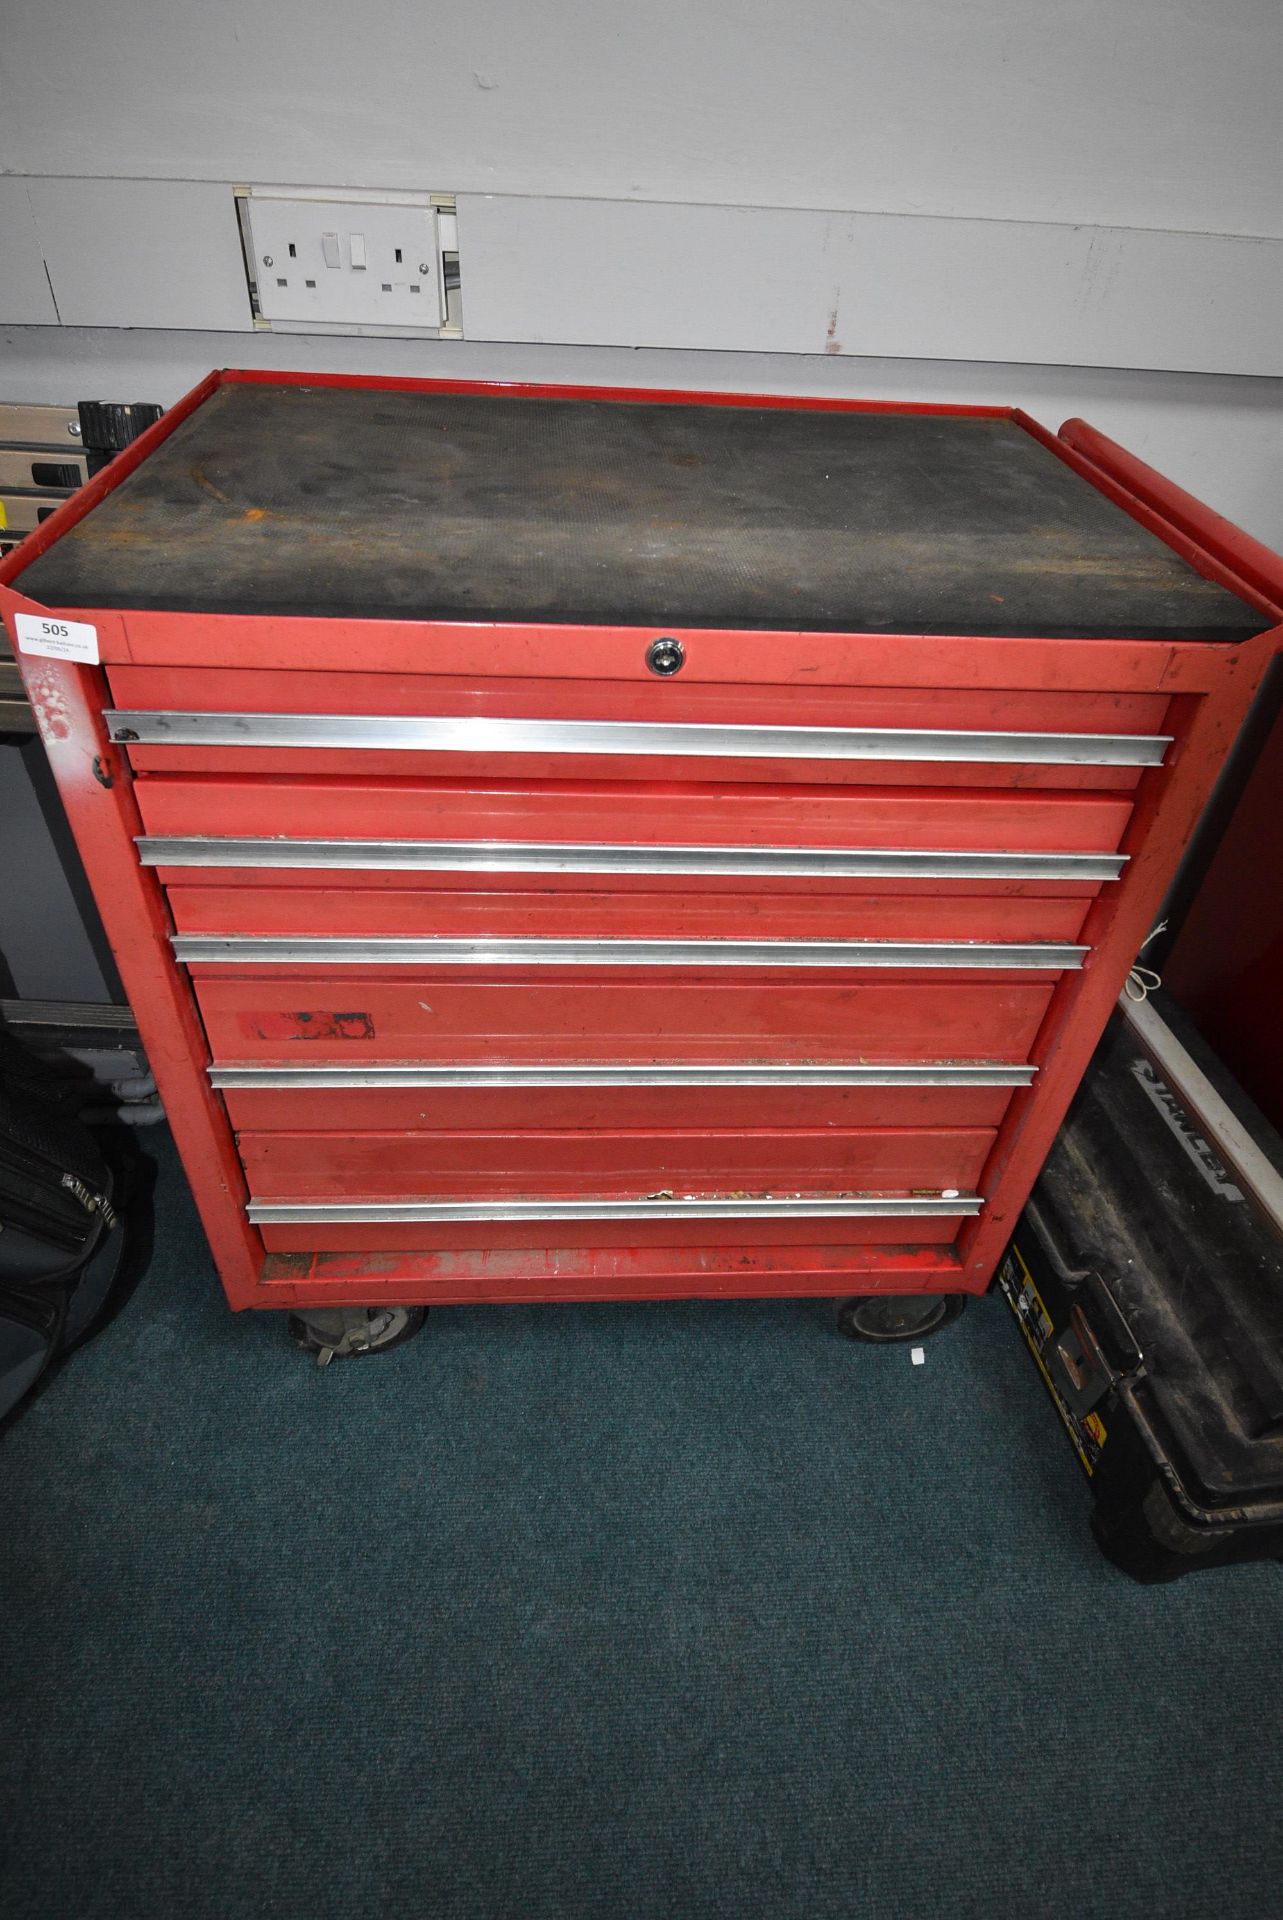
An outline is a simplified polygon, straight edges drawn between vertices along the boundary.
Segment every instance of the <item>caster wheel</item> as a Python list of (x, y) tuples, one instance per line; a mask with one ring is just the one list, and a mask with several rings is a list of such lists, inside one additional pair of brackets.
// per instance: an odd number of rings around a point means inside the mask
[(413, 1337), (423, 1327), (427, 1309), (419, 1307), (375, 1307), (320, 1310), (290, 1314), (288, 1318), (288, 1334), (295, 1344), (314, 1354), (318, 1368), (327, 1366), (336, 1358), (347, 1358), (387, 1351)]
[(905, 1296), (885, 1295), (863, 1296), (844, 1302), (838, 1310), (837, 1323), (839, 1332), (851, 1339), (875, 1342), (921, 1341), (960, 1316), (966, 1304), (967, 1296), (962, 1294), (918, 1294)]

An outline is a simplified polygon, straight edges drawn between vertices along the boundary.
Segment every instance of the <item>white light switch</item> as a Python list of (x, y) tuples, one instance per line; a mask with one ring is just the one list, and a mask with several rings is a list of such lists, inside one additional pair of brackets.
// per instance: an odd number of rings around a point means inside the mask
[(254, 261), (257, 312), (264, 323), (285, 328), (338, 327), (389, 333), (436, 333), (447, 320), (437, 209), (429, 195), (393, 194), (384, 200), (365, 193), (325, 196), (306, 190), (248, 189), (243, 204), (250, 258)]

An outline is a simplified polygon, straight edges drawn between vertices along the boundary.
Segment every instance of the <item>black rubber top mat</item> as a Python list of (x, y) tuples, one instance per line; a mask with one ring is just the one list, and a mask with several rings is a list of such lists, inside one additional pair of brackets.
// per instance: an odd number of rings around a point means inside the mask
[(20, 590), (51, 606), (231, 612), (934, 633), (1236, 640), (1262, 629), (1265, 617), (1199, 575), (1016, 425), (1003, 419), (439, 394), (427, 391), (229, 384), (219, 389), (156, 453), (20, 577)]

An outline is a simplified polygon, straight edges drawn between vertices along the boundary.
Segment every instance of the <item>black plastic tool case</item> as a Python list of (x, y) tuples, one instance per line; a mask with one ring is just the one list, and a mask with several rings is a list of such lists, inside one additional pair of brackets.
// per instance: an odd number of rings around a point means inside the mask
[[(1194, 1569), (1250, 1559), (1283, 1558), (1283, 1246), (1164, 1083), (1124, 1019), (1114, 1016), (999, 1270), (999, 1278), (1094, 1489), (1093, 1530), (1109, 1558), (1140, 1581), (1166, 1581)], [(1163, 1005), (1162, 1015), (1271, 1158), (1280, 1143), (1175, 1010)]]

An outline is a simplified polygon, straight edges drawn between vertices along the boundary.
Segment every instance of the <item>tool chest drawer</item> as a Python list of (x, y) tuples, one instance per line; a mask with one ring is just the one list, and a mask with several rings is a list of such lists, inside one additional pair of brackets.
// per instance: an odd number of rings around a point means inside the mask
[(249, 1132), (240, 1134), (240, 1148), (252, 1196), (395, 1198), (407, 1192), (444, 1200), (469, 1191), (476, 1197), (625, 1198), (662, 1192), (678, 1167), (706, 1191), (769, 1195), (787, 1182), (800, 1194), (899, 1193), (971, 1190), (994, 1138), (992, 1130), (923, 1128), (807, 1129), (647, 1129), (566, 1131), (533, 1124), (512, 1132)]
[(498, 1067), (351, 1066), (338, 1059), (330, 1066), (221, 1066), (211, 1068), (211, 1079), (223, 1096), (231, 1123), (239, 1131), (370, 1131), (502, 1132), (536, 1126), (573, 1131), (752, 1129), (785, 1122), (792, 1128), (957, 1128), (992, 1133), (1005, 1114), (1013, 1087), (1031, 1082), (1032, 1070), (987, 1063), (980, 1069), (952, 1062), (929, 1069), (824, 1067), (758, 1068), (583, 1066)]
[(654, 893), (474, 890), (394, 892), (390, 890), (170, 885), (167, 896), (179, 934), (366, 939), (369, 958), (376, 963), (379, 940), (444, 938), (457, 942), (528, 940), (589, 943), (629, 941), (676, 945), (688, 964), (691, 947), (701, 944), (795, 943), (803, 952), (809, 943), (975, 943), (987, 965), (1000, 965), (1008, 948), (1049, 952), (1048, 965), (1066, 964), (1088, 908), (1082, 898), (872, 893), (833, 887), (824, 895), (718, 894), (707, 898), (685, 889)]
[(322, 977), (292, 970), (288, 977), (214, 967), (194, 973), (195, 992), (215, 1062), (256, 1062), (341, 1059), (345, 1064), (427, 1062), (450, 1066), (480, 1063), (648, 1064), (878, 1062), (1024, 1061), (1052, 998), (1052, 981), (953, 982), (930, 988), (914, 981), (821, 982), (773, 976), (695, 984), (687, 977), (618, 979), (487, 978), (479, 971), (390, 978), (340, 971)]
[[(887, 1275), (907, 1276), (914, 1291), (957, 1267), (947, 1254), (966, 1218), (961, 1213), (910, 1201), (885, 1217), (865, 1217), (836, 1202), (664, 1201), (648, 1197), (623, 1205), (604, 1201), (508, 1203), (369, 1203), (363, 1208), (329, 1204), (249, 1202), (245, 1208), (267, 1254), (296, 1257), (263, 1268), (265, 1285), (298, 1283), (308, 1272), (312, 1256), (352, 1255), (352, 1262), (325, 1261), (328, 1279), (349, 1285), (356, 1273), (367, 1286), (398, 1268), (387, 1257), (402, 1254), (418, 1285), (437, 1284), (440, 1298), (489, 1299), (530, 1298), (525, 1277), (543, 1267), (550, 1277), (535, 1298), (564, 1298), (556, 1283), (564, 1272), (585, 1271), (584, 1254), (594, 1255), (587, 1298), (628, 1297), (624, 1283), (630, 1271), (646, 1275), (642, 1297), (664, 1297), (674, 1291), (662, 1282), (669, 1252), (683, 1256), (686, 1296), (750, 1295), (762, 1269), (773, 1275), (769, 1294), (860, 1292), (857, 1273), (884, 1289)], [(738, 1256), (727, 1279), (721, 1256), (733, 1248)], [(415, 1284), (393, 1277), (392, 1287), (402, 1295)], [(783, 1249), (796, 1249), (794, 1260), (780, 1257)], [(816, 1254), (830, 1255), (821, 1270)], [(462, 1275), (452, 1256), (463, 1256)]]
[(1166, 699), (1118, 694), (1107, 699), (1075, 691), (1007, 697), (910, 687), (864, 690), (775, 683), (749, 689), (723, 685), (667, 691), (662, 709), (615, 682), (506, 682), (469, 693), (450, 677), (118, 667), (111, 671), (111, 730), (136, 771), (378, 776), (409, 774), (486, 778), (500, 768), (514, 779), (558, 774), (577, 779), (707, 780), (969, 787), (997, 787), (1132, 790), (1144, 769), (1164, 759)]
[[(924, 879), (937, 886), (965, 880), (979, 860), (1007, 886), (1051, 876), (1067, 889), (1078, 886), (1078, 860), (1089, 861), (1086, 884), (1118, 876), (1123, 860), (1116, 853), (1131, 813), (1130, 795), (993, 790), (982, 782), (969, 790), (964, 803), (947, 791), (663, 782), (527, 782), (358, 778), (204, 776), (188, 772), (177, 776), (147, 775), (133, 787), (145, 832), (143, 858), (154, 865), (271, 866), (274, 881), (317, 865), (342, 871), (345, 885), (408, 885), (411, 872), (429, 872), (438, 886), (450, 875), (482, 877), (497, 871), (538, 871), (544, 887), (609, 873), (612, 887), (696, 873), (702, 886), (743, 877), (814, 881), (825, 888), (844, 876)], [(922, 864), (918, 856), (935, 850), (955, 857)], [(195, 840), (197, 847), (172, 848), (173, 840)], [(824, 856), (845, 853), (837, 869)], [(713, 856), (729, 849), (725, 867)]]
[(225, 374), (204, 383), (0, 570), (5, 615), (93, 633), (94, 661), (30, 653), (23, 669), (233, 1305), (305, 1305), (712, 1292), (975, 1292), (984, 1287), (1273, 646), (1276, 610), (1259, 552), (1085, 428), (1056, 440), (1014, 412), (528, 390)]

